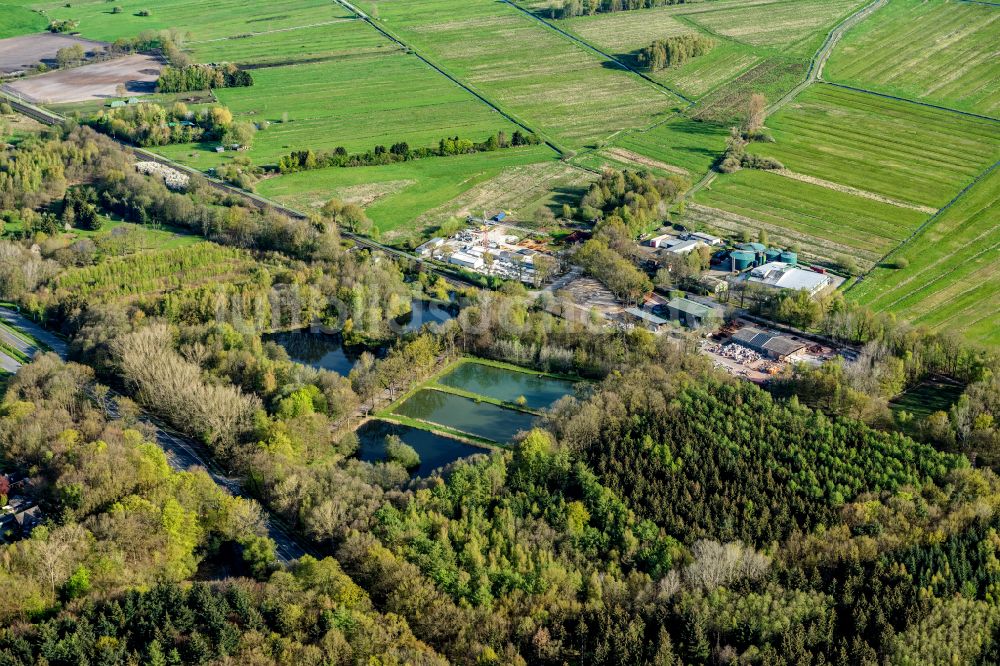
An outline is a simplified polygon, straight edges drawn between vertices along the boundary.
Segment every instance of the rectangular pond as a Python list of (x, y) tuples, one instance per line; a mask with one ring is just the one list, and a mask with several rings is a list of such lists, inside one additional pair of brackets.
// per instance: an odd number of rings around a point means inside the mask
[(533, 409), (546, 409), (563, 396), (573, 394), (575, 382), (473, 362), (463, 362), (436, 381), (440, 384), (514, 404), (522, 395), (526, 400), (526, 407)]
[(361, 460), (374, 463), (386, 460), (385, 439), (390, 435), (396, 435), (405, 443), (414, 448), (420, 457), (420, 465), (410, 472), (414, 476), (426, 476), (434, 470), (475, 454), (490, 454), (487, 449), (470, 445), (455, 439), (439, 435), (429, 431), (381, 420), (369, 420), (356, 430), (360, 445), (358, 454)]
[(394, 412), (402, 416), (418, 419), (438, 424), (497, 442), (504, 443), (511, 441), (518, 431), (531, 429), (535, 417), (527, 413), (502, 407), (489, 403), (479, 402), (460, 396), (430, 389), (421, 389), (395, 408)]

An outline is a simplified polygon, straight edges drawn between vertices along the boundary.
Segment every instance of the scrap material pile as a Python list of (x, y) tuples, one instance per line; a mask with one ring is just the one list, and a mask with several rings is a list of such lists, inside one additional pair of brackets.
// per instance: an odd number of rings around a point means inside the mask
[(738, 344), (731, 343), (722, 347), (720, 353), (723, 357), (728, 358), (747, 365), (752, 365), (762, 360), (762, 356), (758, 353)]
[(146, 175), (158, 175), (162, 177), (167, 187), (174, 190), (185, 190), (189, 184), (190, 180), (189, 176), (177, 170), (153, 161), (136, 162), (136, 170)]

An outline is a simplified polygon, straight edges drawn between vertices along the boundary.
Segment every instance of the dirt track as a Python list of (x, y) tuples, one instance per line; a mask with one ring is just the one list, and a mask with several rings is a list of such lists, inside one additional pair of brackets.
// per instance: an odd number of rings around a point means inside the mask
[(124, 83), (129, 96), (152, 93), (163, 64), (151, 56), (133, 55), (122, 58), (49, 73), (18, 80), (5, 85), (4, 89), (33, 103), (41, 104), (86, 101), (94, 99), (116, 98), (116, 86)]
[(82, 46), (89, 57), (93, 54), (104, 50), (106, 44), (104, 43), (67, 35), (48, 33), (41, 33), (0, 39), (0, 74), (6, 74), (31, 68), (42, 62), (49, 66), (55, 66), (57, 51), (61, 48), (78, 44)]

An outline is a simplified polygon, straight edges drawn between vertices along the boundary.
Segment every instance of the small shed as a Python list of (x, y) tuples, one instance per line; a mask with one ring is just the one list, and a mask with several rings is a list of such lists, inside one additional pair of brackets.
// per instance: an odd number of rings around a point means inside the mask
[(625, 314), (631, 319), (633, 324), (647, 329), (657, 333), (662, 331), (664, 327), (669, 324), (668, 320), (635, 307), (631, 307), (624, 310)]

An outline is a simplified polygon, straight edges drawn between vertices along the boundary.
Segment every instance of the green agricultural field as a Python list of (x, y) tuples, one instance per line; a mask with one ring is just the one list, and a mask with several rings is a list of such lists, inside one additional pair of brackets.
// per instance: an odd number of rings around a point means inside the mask
[(414, 0), (403, 3), (386, 3), (378, 5), (382, 24), (455, 76), (468, 83), (533, 128), (569, 148), (577, 149), (601, 141), (622, 130), (648, 126), (677, 110), (680, 100), (659, 88), (608, 63), (508, 4), (487, 0)]
[(753, 144), (752, 151), (779, 159), (788, 169), (913, 204), (938, 208), (945, 204), (987, 166), (1000, 157), (1000, 123), (992, 122), (818, 83), (809, 88), (766, 122), (777, 142), (772, 144)]
[(413, 228), (412, 222), (420, 216), (454, 199), (474, 187), (499, 175), (504, 169), (556, 159), (553, 151), (543, 145), (495, 152), (418, 160), (380, 167), (330, 168), (293, 174), (263, 181), (258, 186), (258, 191), (265, 196), (304, 211), (320, 206), (332, 197), (353, 200), (365, 205), (368, 213), (385, 240), (396, 242), (408, 237), (418, 237), (427, 230)]
[[(703, 31), (676, 17), (676, 9), (682, 6), (675, 5), (645, 10), (624, 11), (577, 18), (556, 22), (560, 27), (576, 35), (588, 43), (634, 66), (637, 51), (664, 37)], [(691, 60), (680, 66), (649, 73), (650, 77), (694, 98), (700, 97), (719, 85), (736, 77), (761, 61), (764, 56), (747, 46), (731, 40), (716, 37), (716, 45), (710, 53)]]
[(196, 42), (189, 45), (193, 55), (200, 62), (232, 62), (256, 68), (265, 65), (283, 65), (304, 62), (355, 58), (370, 54), (400, 51), (401, 47), (379, 35), (366, 24), (356, 19), (336, 19), (334, 23), (305, 27), (258, 35)]
[(712, 32), (754, 46), (779, 47), (785, 52), (810, 57), (819, 47), (828, 31), (844, 18), (865, 4), (865, 0), (742, 0), (735, 2), (712, 2), (693, 5), (685, 15), (694, 22)]
[(620, 136), (613, 145), (622, 149), (629, 150), (665, 164), (683, 169), (692, 174), (699, 175), (707, 172), (719, 154), (724, 150), (729, 133), (728, 128), (713, 123), (701, 122), (681, 117), (647, 130), (631, 132)]
[(968, 339), (990, 347), (1000, 345), (1000, 217), (1000, 166), (967, 192), (909, 243), (893, 256), (890, 261), (905, 258), (909, 265), (902, 269), (883, 267), (877, 269), (848, 293), (851, 298), (875, 310), (892, 312), (911, 322), (940, 330), (954, 329), (963, 332)]
[(48, 19), (28, 7), (11, 4), (0, 4), (0, 39), (43, 31), (48, 24)]
[[(691, 213), (700, 223), (726, 231), (765, 229), (773, 240), (780, 239), (786, 244), (797, 243), (809, 255), (833, 260), (840, 255), (854, 256), (862, 265), (870, 266), (912, 232), (928, 217), (925, 213), (864, 198), (825, 187), (799, 181), (763, 171), (743, 170), (732, 174), (719, 176), (709, 187), (695, 194), (696, 210)], [(698, 204), (730, 213), (726, 215), (700, 210)]]
[[(247, 88), (228, 88), (215, 91), (220, 102), (230, 108), (236, 117), (256, 122), (270, 121), (268, 128), (258, 132), (249, 155), (257, 164), (274, 164), (282, 154), (307, 148), (329, 150), (341, 145), (351, 152), (370, 150), (376, 145), (406, 141), (412, 146), (436, 145), (439, 139), (456, 135), (482, 141), (501, 129), (511, 135), (516, 127), (458, 86), (438, 74), (411, 55), (399, 51), (385, 54), (254, 70), (255, 85)], [(216, 165), (234, 154), (216, 154), (213, 144), (161, 146), (159, 152), (201, 169)], [(285, 113), (289, 121), (281, 122)]]
[(996, 117), (1000, 115), (1000, 58), (997, 53), (997, 45), (1000, 40), (1000, 9), (982, 4), (941, 0), (893, 0), (848, 32), (835, 50), (823, 74), (829, 80)]
[[(114, 3), (124, 11), (112, 15), (112, 5), (106, 0), (84, 0), (70, 3), (58, 2), (36, 3), (33, 7), (45, 10), (50, 18), (78, 20), (80, 32), (88, 38), (111, 41), (120, 37), (132, 37), (145, 30), (157, 30), (175, 28), (190, 33), (190, 40), (195, 41), (304, 26), (351, 16), (342, 6), (329, 0), (271, 0), (265, 3), (248, 3), (242, 0), (216, 0), (209, 2), (198, 0), (171, 0), (167, 2), (151, 2), (147, 0), (121, 0)], [(148, 10), (151, 16), (137, 16), (141, 10)]]

